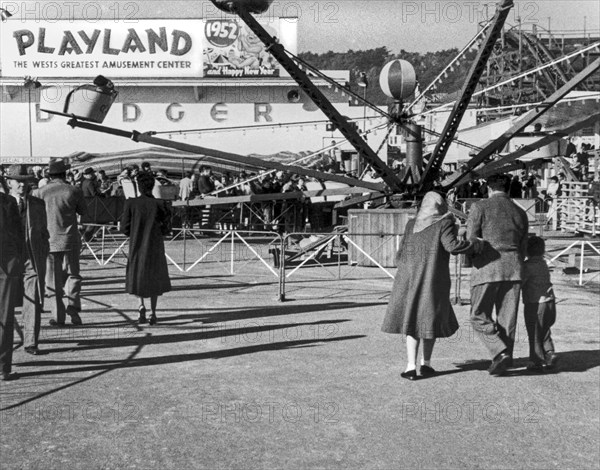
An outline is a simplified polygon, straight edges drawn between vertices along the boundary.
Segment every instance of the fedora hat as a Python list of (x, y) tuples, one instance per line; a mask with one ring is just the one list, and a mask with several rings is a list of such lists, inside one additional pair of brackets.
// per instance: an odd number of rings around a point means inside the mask
[(89, 167), (85, 169), (83, 173), (84, 175), (93, 174), (94, 172), (93, 168), (91, 167)]
[(5, 175), (5, 178), (12, 179), (20, 181), (28, 181), (35, 180), (35, 175), (27, 173), (27, 166), (23, 164), (14, 164), (9, 166)]
[(54, 160), (49, 163), (49, 167), (48, 172), (49, 175), (57, 175), (61, 174), (66, 173), (67, 169), (68, 169), (67, 166), (63, 160)]

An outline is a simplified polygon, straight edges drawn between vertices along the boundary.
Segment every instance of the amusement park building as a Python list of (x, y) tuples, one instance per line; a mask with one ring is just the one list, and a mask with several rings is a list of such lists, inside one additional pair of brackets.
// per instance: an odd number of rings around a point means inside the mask
[[(157, 136), (244, 155), (273, 155), (281, 152), (296, 153), (317, 151), (341, 139), (341, 134), (332, 131), (325, 116), (299, 88), (296, 83), (266, 52), (263, 45), (236, 19), (189, 19), (139, 20), (133, 24), (108, 22), (61, 21), (47, 22), (18, 20), (12, 19), (2, 24), (1, 84), (2, 92), (0, 119), (1, 156), (4, 163), (15, 160), (36, 163), (80, 153), (103, 154), (138, 150), (143, 158), (143, 145), (123, 138), (67, 127), (67, 118), (47, 112), (62, 112), (69, 92), (101, 75), (112, 80), (119, 94), (103, 125), (129, 131), (156, 132)], [(315, 78), (313, 82), (342, 114), (357, 120), (357, 125), (371, 127), (386, 123), (323, 79)], [(297, 53), (297, 20), (293, 18), (270, 18), (267, 25), (291, 53)], [(349, 81), (349, 71), (324, 71), (342, 86)], [(378, 145), (385, 137), (385, 132), (369, 134), (373, 146)], [(348, 152), (352, 148), (345, 143), (340, 148)]]

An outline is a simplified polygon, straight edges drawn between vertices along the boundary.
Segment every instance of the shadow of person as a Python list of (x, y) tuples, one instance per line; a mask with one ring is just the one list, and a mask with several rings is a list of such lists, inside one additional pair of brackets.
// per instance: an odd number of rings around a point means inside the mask
[[(566, 372), (584, 372), (594, 368), (600, 366), (600, 350), (576, 350), (572, 351), (559, 352), (556, 354), (558, 359), (555, 367), (551, 369), (545, 369), (543, 373), (550, 374), (556, 374)], [(507, 375), (539, 375), (539, 372), (531, 371), (525, 367), (529, 362), (527, 358), (520, 358), (518, 363), (526, 368), (520, 369), (513, 369), (509, 370)]]
[(489, 359), (480, 360), (482, 359), (470, 359), (460, 363), (453, 363), (453, 365), (459, 369), (464, 372), (477, 370), (478, 371), (483, 371), (488, 369), (491, 363)]

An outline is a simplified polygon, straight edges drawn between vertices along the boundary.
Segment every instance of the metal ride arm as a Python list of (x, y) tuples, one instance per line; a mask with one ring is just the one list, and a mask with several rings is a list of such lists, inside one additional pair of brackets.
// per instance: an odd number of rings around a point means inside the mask
[(481, 151), (477, 155), (467, 162), (465, 170), (462, 170), (451, 175), (445, 185), (446, 189), (456, 185), (464, 179), (466, 174), (471, 171), (486, 159), (496, 152), (503, 148), (512, 137), (537, 119), (570, 92), (574, 88), (586, 79), (600, 68), (600, 57), (583, 70), (541, 104), (523, 115), (501, 136), (485, 145)]
[(506, 172), (506, 165), (513, 162), (519, 158), (564, 137), (568, 136), (581, 129), (591, 125), (600, 118), (599, 114), (591, 116), (580, 116), (578, 119), (574, 119), (564, 124), (565, 127), (541, 138), (537, 141), (524, 146), (513, 152), (487, 165), (477, 172), (480, 176), (485, 177), (501, 171)]
[(267, 49), (298, 84), (302, 89), (306, 93), (357, 151), (361, 157), (365, 159), (390, 188), (394, 192), (401, 191), (403, 186), (401, 181), (397, 176), (375, 153), (350, 124), (328, 100), (323, 94), (311, 81), (305, 72), (287, 55), (283, 46), (277, 42), (243, 6), (235, 5), (231, 7), (235, 12), (247, 25), (265, 45)]
[(425, 190), (427, 185), (431, 184), (437, 175), (469, 104), (472, 96), (485, 69), (487, 63), (493, 51), (493, 47), (500, 36), (503, 27), (510, 10), (513, 6), (513, 0), (502, 0), (496, 12), (493, 23), (489, 29), (476, 58), (471, 68), (467, 79), (460, 93), (460, 98), (455, 104), (442, 133), (442, 136), (435, 147), (424, 171), (419, 186), (419, 191)]
[(228, 161), (244, 164), (249, 164), (261, 168), (266, 168), (285, 171), (316, 178), (322, 180), (334, 181), (346, 184), (350, 186), (355, 186), (370, 189), (376, 191), (382, 191), (384, 185), (380, 183), (367, 182), (356, 179), (313, 170), (298, 166), (263, 160), (259, 158), (240, 155), (208, 148), (169, 140), (155, 137), (147, 133), (141, 133), (137, 131), (126, 131), (82, 121), (72, 118), (67, 122), (72, 128), (76, 127), (128, 138), (136, 142), (143, 142), (168, 148), (171, 148), (195, 154), (201, 154)]

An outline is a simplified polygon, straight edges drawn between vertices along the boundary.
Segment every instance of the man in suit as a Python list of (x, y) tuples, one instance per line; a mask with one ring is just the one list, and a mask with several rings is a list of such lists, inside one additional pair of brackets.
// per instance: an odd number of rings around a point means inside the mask
[[(484, 238), (484, 248), (480, 254), (473, 256), (473, 268), (471, 274), (471, 324), (490, 352), (492, 359), (492, 364), (488, 370), (491, 375), (502, 375), (512, 363), (512, 358), (522, 276), (522, 272), (528, 235), (528, 220), (525, 211), (511, 201), (507, 194), (510, 184), (510, 177), (506, 175), (493, 175), (488, 179), (489, 195), (487, 199), (483, 199), (472, 206), (467, 223), (467, 239)], [(495, 306), (496, 320), (491, 317)]]
[(19, 210), (24, 236), (24, 255), (23, 296), (22, 310), (24, 327), (24, 348), (27, 353), (37, 355), (41, 353), (38, 346), (45, 285), (46, 264), (49, 248), (49, 237), (45, 205), (44, 201), (29, 194), (29, 183), (32, 179), (32, 175), (28, 175), (26, 165), (11, 165), (8, 169), (6, 176), (11, 195), (17, 203)]
[(14, 334), (14, 311), (18, 294), (18, 285), (23, 268), (22, 258), (23, 242), (23, 233), (17, 205), (14, 199), (8, 195), (8, 189), (2, 176), (0, 176), (0, 313), (0, 380), (9, 380), (13, 378), (12, 371), (12, 361)]
[[(79, 258), (81, 242), (78, 227), (77, 215), (85, 215), (87, 209), (83, 194), (81, 189), (68, 184), (65, 179), (67, 167), (63, 160), (50, 161), (49, 170), (50, 182), (45, 186), (35, 191), (33, 195), (44, 200), (47, 214), (50, 247), (47, 262), (47, 277), (46, 282), (50, 308), (54, 318), (50, 320), (50, 326), (65, 326), (66, 313), (70, 316), (72, 325), (81, 325), (82, 321), (79, 315), (81, 308), (80, 294), (81, 290), (81, 282)], [(65, 284), (65, 274), (63, 268), (63, 263), (66, 268), (67, 279)], [(62, 297), (66, 297), (67, 303), (66, 309)]]

